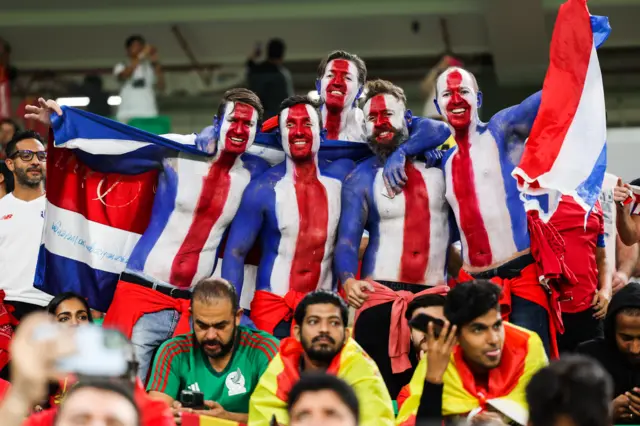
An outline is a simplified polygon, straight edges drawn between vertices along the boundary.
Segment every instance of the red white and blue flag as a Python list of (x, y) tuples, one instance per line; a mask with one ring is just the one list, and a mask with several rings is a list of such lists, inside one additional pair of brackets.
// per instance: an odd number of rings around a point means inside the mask
[(553, 214), (563, 194), (572, 196), (587, 212), (591, 210), (599, 196), (606, 168), (606, 116), (603, 83), (596, 49), (606, 40), (611, 30), (607, 17), (590, 16), (585, 0), (569, 0), (560, 7), (553, 33), (550, 52), (550, 62), (543, 86), (541, 105), (528, 140), (520, 164), (511, 174), (517, 179), (527, 210), (537, 210), (545, 222)]

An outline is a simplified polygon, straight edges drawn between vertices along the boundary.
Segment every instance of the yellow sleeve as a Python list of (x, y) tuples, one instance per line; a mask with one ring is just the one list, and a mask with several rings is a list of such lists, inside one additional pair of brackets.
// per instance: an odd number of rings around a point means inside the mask
[(249, 407), (249, 419), (248, 424), (258, 426), (269, 426), (274, 414), (279, 424), (288, 425), (289, 421), (286, 403), (276, 396), (276, 389), (277, 387), (276, 376), (272, 370), (272, 365), (277, 358), (272, 361), (269, 367), (262, 376), (250, 398)]

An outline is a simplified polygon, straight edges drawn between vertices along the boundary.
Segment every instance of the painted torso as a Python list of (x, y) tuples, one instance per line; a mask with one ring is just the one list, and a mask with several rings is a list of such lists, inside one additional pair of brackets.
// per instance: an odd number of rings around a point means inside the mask
[(354, 107), (352, 108), (346, 108), (339, 114), (334, 114), (324, 109), (322, 110), (323, 122), (323, 127), (326, 131), (326, 138), (330, 140), (339, 140), (355, 142), (366, 142), (363, 111), (359, 108)]
[(404, 168), (408, 178), (404, 191), (392, 199), (388, 197), (382, 177), (382, 163), (376, 158), (359, 165), (354, 173), (363, 173), (363, 179), (359, 181), (369, 210), (365, 227), (369, 232), (369, 243), (363, 258), (361, 275), (375, 279), (419, 284), (434, 285), (442, 283), (445, 279), (445, 266), (449, 241), (448, 207), (445, 198), (445, 183), (441, 170), (437, 168), (426, 168), (424, 162), (408, 161)]
[(265, 217), (260, 233), (262, 244), (262, 257), (259, 265), (256, 289), (269, 291), (283, 297), (290, 289), (301, 292), (308, 292), (317, 289), (332, 289), (335, 282), (332, 269), (332, 262), (341, 203), (340, 196), (343, 181), (353, 162), (340, 160), (329, 164), (321, 163), (315, 174), (304, 179), (296, 177), (290, 165), (285, 163), (274, 167), (260, 177), (256, 184), (260, 186), (262, 204)]
[(519, 160), (517, 148), (522, 146), (521, 141), (509, 140), (502, 124), (504, 117), (499, 113), (487, 124), (479, 124), (477, 128), (470, 130), (468, 136), (456, 135), (457, 146), (449, 151), (443, 162), (443, 166), (446, 179), (446, 198), (455, 216), (462, 242), (464, 263), (474, 268), (483, 268), (503, 263), (523, 251), (528, 249), (530, 244), (525, 210), (515, 181), (510, 175)]
[(265, 170), (261, 160), (246, 155), (235, 157), (222, 156), (215, 160), (182, 153), (166, 158), (163, 162), (163, 172), (159, 175), (150, 224), (134, 249), (126, 269), (148, 277), (183, 288), (189, 288), (202, 278), (211, 276), (215, 266), (217, 250), (223, 235), (236, 213), (244, 190), (251, 180), (252, 171)]

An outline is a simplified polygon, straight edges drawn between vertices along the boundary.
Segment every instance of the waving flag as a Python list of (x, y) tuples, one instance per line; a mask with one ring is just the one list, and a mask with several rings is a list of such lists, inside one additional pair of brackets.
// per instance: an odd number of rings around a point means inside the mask
[(607, 17), (591, 16), (588, 11), (585, 0), (569, 0), (560, 7), (555, 25), (550, 50), (550, 62), (543, 86), (541, 105), (519, 165), (513, 172), (523, 196), (527, 210), (538, 210), (543, 221), (549, 219), (563, 194), (570, 195), (589, 213), (600, 193), (606, 167), (606, 121), (604, 93), (600, 68), (596, 50), (608, 37), (610, 30)]

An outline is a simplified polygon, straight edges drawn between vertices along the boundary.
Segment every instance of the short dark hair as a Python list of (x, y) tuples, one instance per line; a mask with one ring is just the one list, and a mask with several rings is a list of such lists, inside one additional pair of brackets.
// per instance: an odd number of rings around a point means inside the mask
[(490, 281), (486, 280), (474, 280), (461, 283), (455, 286), (447, 295), (444, 307), (444, 314), (451, 324), (460, 327), (469, 323), (493, 309), (499, 309), (499, 300), (501, 293), (501, 288)]
[(10, 118), (3, 118), (1, 119), (0, 120), (0, 126), (4, 124), (8, 124), (12, 125), (14, 129), (14, 133), (17, 132), (19, 132), (21, 129), (19, 125), (18, 125), (16, 121)]
[(283, 59), (286, 48), (286, 44), (282, 39), (278, 38), (270, 39), (267, 46), (267, 55), (268, 59)]
[(20, 131), (15, 133), (13, 137), (7, 144), (5, 148), (5, 151), (7, 158), (11, 158), (17, 150), (17, 145), (20, 141), (28, 139), (35, 139), (44, 145), (43, 139), (37, 132), (30, 130), (26, 130), (24, 131)]
[(89, 322), (92, 323), (94, 322), (91, 314), (90, 307), (86, 299), (80, 295), (74, 292), (65, 292), (55, 296), (46, 307), (48, 313), (54, 315), (59, 305), (64, 301), (72, 299), (76, 299), (82, 303), (85, 309), (89, 315)]
[(437, 99), (438, 94), (437, 87), (437, 82), (440, 77), (441, 76), (445, 73), (454, 68), (464, 71), (470, 74), (471, 77), (475, 86), (476, 91), (480, 90), (477, 80), (474, 74), (467, 69), (459, 66), (451, 66), (438, 73), (436, 77), (435, 95)]
[(616, 313), (616, 317), (618, 314), (622, 314), (633, 317), (637, 317), (640, 316), (640, 307), (625, 307)]
[(5, 190), (7, 194), (13, 191), (15, 186), (14, 178), (13, 174), (5, 163), (4, 161), (0, 161), (0, 175), (1, 173), (4, 177)]
[(306, 95), (294, 95), (289, 97), (282, 101), (279, 108), (279, 114), (284, 110), (298, 104), (303, 104), (310, 105), (314, 110), (317, 114), (319, 119), (319, 123), (322, 123), (320, 108), (321, 102), (312, 99)]
[(334, 392), (338, 397), (350, 410), (356, 419), (356, 423), (359, 423), (360, 414), (359, 407), (359, 402), (356, 394), (352, 387), (343, 380), (335, 376), (325, 373), (304, 373), (298, 382), (294, 385), (289, 393), (287, 404), (289, 415), (293, 407), (306, 392), (316, 392), (326, 390)]
[(322, 78), (326, 70), (328, 63), (336, 59), (343, 59), (352, 62), (355, 66), (358, 72), (358, 82), (360, 85), (364, 85), (366, 80), (367, 74), (367, 70), (365, 62), (358, 56), (345, 51), (337, 50), (330, 53), (327, 57), (323, 59), (319, 65), (317, 74), (317, 78), (320, 79)]
[(568, 355), (540, 370), (532, 377), (526, 388), (526, 397), (529, 407), (529, 422), (534, 426), (552, 425), (561, 416), (569, 417), (576, 426), (596, 426), (611, 424), (610, 403), (613, 398), (613, 387), (611, 379), (603, 367), (594, 360), (580, 355)]
[[(59, 415), (60, 411), (64, 409), (65, 403), (71, 399), (73, 395), (84, 389), (96, 389), (117, 394), (125, 398), (134, 408), (137, 415), (137, 425), (141, 425), (141, 413), (135, 400), (134, 393), (132, 388), (112, 379), (97, 378), (89, 377), (82, 377), (79, 382), (72, 387), (68, 392), (59, 409), (56, 417)], [(54, 422), (55, 425), (58, 422)]]
[(202, 279), (194, 286), (192, 294), (192, 307), (194, 301), (198, 300), (203, 302), (207, 302), (213, 299), (228, 299), (232, 305), (232, 310), (234, 314), (238, 311), (239, 307), (238, 295), (234, 286), (229, 281), (220, 278), (211, 277)]
[(348, 323), (348, 307), (342, 298), (337, 294), (333, 292), (325, 290), (317, 290), (307, 294), (300, 302), (297, 306), (294, 313), (294, 321), (300, 326), (303, 324), (308, 306), (319, 304), (331, 304), (339, 308), (344, 326), (346, 327)]
[(128, 50), (135, 42), (141, 42), (139, 43), (145, 44), (146, 42), (145, 38), (141, 35), (139, 34), (135, 34), (128, 37), (125, 42), (125, 46)]
[(416, 309), (423, 308), (434, 306), (444, 306), (446, 300), (445, 296), (434, 294), (427, 294), (425, 295), (416, 297), (408, 304), (405, 316), (407, 320), (410, 320)]
[(370, 99), (377, 95), (384, 94), (388, 94), (394, 96), (397, 100), (401, 102), (406, 106), (407, 101), (406, 96), (403, 89), (395, 85), (389, 81), (380, 79), (368, 81), (365, 86), (366, 94), (363, 100), (362, 105), (366, 104)]
[(222, 120), (227, 102), (243, 103), (255, 108), (258, 113), (258, 120), (262, 119), (264, 113), (264, 109), (258, 96), (251, 90), (244, 88), (235, 88), (229, 90), (224, 93), (217, 110), (217, 116), (219, 120)]

